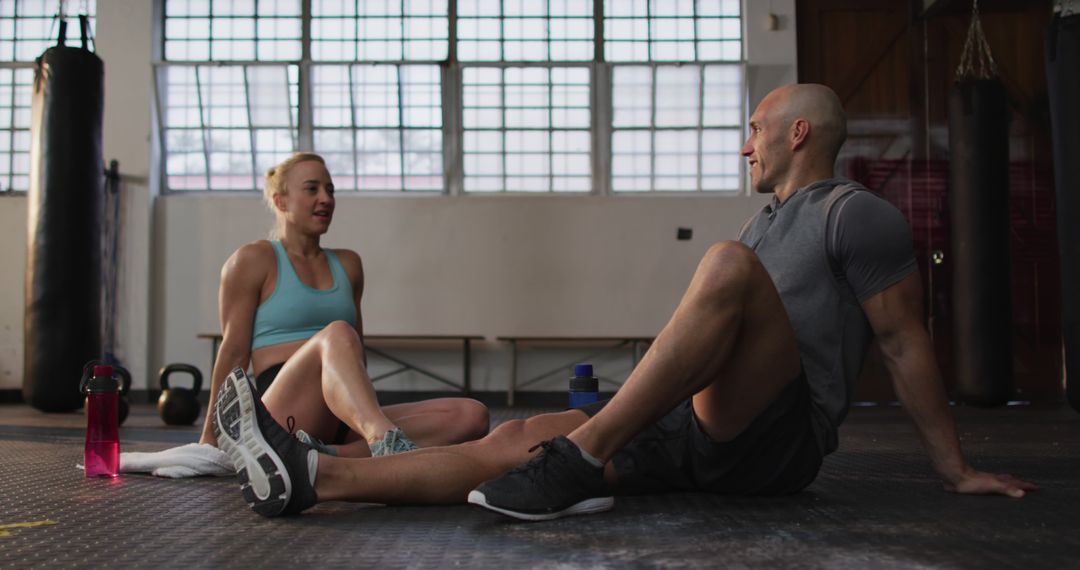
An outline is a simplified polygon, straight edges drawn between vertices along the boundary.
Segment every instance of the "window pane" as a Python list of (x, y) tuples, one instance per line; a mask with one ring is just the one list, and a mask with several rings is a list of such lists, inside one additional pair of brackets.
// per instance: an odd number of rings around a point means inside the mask
[[(331, 172), (339, 189), (367, 191), (441, 191), (443, 187), (441, 76), (437, 65), (358, 65), (317, 65), (312, 68), (314, 123), (316, 127), (315, 151), (327, 156), (334, 155)], [(333, 168), (342, 168), (348, 176), (339, 175)]]
[(744, 123), (743, 102), (743, 90), (742, 65), (709, 65), (704, 68), (704, 95), (703, 126), (722, 126), (739, 127)]
[(401, 155), (400, 132), (396, 130), (365, 130), (357, 133), (357, 155), (358, 189), (362, 191), (402, 190), (401, 169)]
[(693, 65), (681, 64), (650, 67), (635, 65), (614, 66), (613, 85), (612, 190), (618, 192), (659, 191), (739, 191), (741, 128), (743, 121), (743, 67), (737, 64)]
[[(0, 193), (13, 191), (24, 192), (29, 188), (30, 152), (31, 93), (33, 77), (33, 61), (56, 43), (60, 23), (54, 19), (57, 7), (56, 1), (32, 0), (0, 0), (0, 61), (14, 63), (14, 67), (0, 69)], [(80, 4), (69, 4), (65, 40), (69, 46), (81, 45), (78, 14), (88, 14), (91, 36), (95, 36), (96, 22), (96, 0), (86, 0)]]
[(315, 0), (312, 4), (312, 58), (316, 61), (393, 61), (410, 60), (433, 61), (445, 60), (448, 53), (448, 9), (446, 0), (411, 0), (403, 2), (342, 2), (334, 0)]
[(166, 67), (160, 75), (165, 83), (159, 87), (162, 103), (167, 185), (170, 190), (255, 190), (261, 187), (265, 170), (295, 150), (297, 146), (295, 124), (297, 79), (296, 66), (205, 65)]
[(738, 61), (741, 57), (741, 19), (738, 0), (605, 0), (605, 60), (613, 62), (648, 61)]
[(29, 68), (18, 68), (14, 69), (0, 69), (0, 193), (12, 191), (28, 191), (30, 163), (29, 153), (31, 144), (30, 133), (33, 70)]
[[(595, 50), (592, 0), (456, 0), (456, 53), (461, 62), (461, 141), (446, 148), (461, 149), (466, 192), (589, 192), (593, 185), (591, 64)], [(603, 59), (614, 62), (611, 97), (611, 187), (615, 192), (739, 190), (743, 86), (741, 0), (605, 0)], [(404, 0), (397, 2), (310, 0), (310, 12), (311, 117), (315, 150), (326, 157), (338, 189), (368, 191), (442, 191), (445, 159), (443, 123), (441, 62), (449, 55), (449, 0)], [(301, 0), (164, 0), (164, 52), (167, 60), (286, 61), (286, 65), (235, 65), (168, 68), (159, 73), (162, 124), (169, 188), (259, 188), (266, 169), (299, 146), (299, 74), (302, 42)], [(16, 56), (19, 29), (0, 9), (0, 58)], [(0, 147), (15, 145), (15, 137), (1, 135), (29, 122), (29, 104), (0, 119)], [(468, 62), (524, 62), (502, 67), (469, 67)], [(41, 22), (27, 22), (24, 28), (49, 40)], [(0, 183), (12, 177), (12, 159), (0, 165)], [(0, 115), (4, 97), (14, 99), (0, 84)], [(38, 18), (48, 24), (52, 13)]]
[(665, 66), (656, 69), (656, 109), (655, 126), (660, 127), (685, 127), (698, 125), (700, 118), (700, 104), (701, 100), (700, 85), (701, 68), (696, 66), (685, 66), (677, 67)]
[(542, 192), (561, 191), (586, 192), (591, 189), (590, 104), (590, 73), (588, 68), (535, 67), (463, 68), (464, 167), (466, 192), (496, 192), (503, 191)]
[(177, 61), (241, 61), (245, 60), (278, 61), (298, 60), (301, 52), (301, 38), (302, 26), (299, 0), (165, 0), (164, 50), (166, 59)]
[(354, 131), (350, 129), (315, 129), (314, 134), (314, 147), (316, 152), (323, 156), (338, 191), (357, 190)]
[(642, 66), (615, 66), (613, 76), (613, 126), (617, 128), (624, 127), (648, 127), (652, 125), (653, 75), (653, 68)]
[(591, 1), (573, 0), (552, 0), (543, 2), (534, 0), (463, 0), (458, 2), (457, 34), (459, 39), (458, 58), (462, 61), (587, 61), (593, 60), (594, 46), (593, 5)]
[(701, 189), (705, 191), (738, 191), (740, 170), (742, 158), (739, 152), (742, 143), (741, 138), (742, 134), (740, 129), (709, 129), (702, 132), (702, 149), (701, 170), (702, 174)]

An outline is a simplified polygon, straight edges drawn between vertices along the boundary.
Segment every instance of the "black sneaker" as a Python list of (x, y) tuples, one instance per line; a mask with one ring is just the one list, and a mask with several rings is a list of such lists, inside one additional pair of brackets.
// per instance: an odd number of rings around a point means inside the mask
[(498, 478), (482, 484), (468, 495), (468, 502), (518, 519), (533, 521), (548, 520), (571, 515), (587, 514), (605, 511), (613, 507), (614, 501), (603, 478), (603, 468), (594, 466), (583, 458), (578, 447), (566, 437), (560, 436), (531, 448), (543, 447), (542, 451), (529, 461)]
[(253, 385), (243, 369), (237, 368), (227, 376), (219, 392), (215, 409), (214, 426), (219, 448), (231, 457), (236, 467), (243, 497), (254, 511), (266, 517), (298, 513), (317, 503), (313, 482), (318, 456), (317, 450), (304, 444), (276, 423), (254, 391)]

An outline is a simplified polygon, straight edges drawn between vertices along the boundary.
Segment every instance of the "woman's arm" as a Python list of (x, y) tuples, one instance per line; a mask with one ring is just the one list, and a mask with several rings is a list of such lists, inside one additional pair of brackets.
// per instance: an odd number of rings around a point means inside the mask
[(247, 368), (250, 361), (254, 314), (259, 302), (262, 286), (268, 274), (266, 248), (257, 242), (241, 247), (227, 260), (222, 269), (219, 293), (219, 316), (223, 338), (212, 370), (209, 405), (199, 443), (217, 444), (213, 426), (213, 413), (218, 391), (224, 378), (236, 367)]

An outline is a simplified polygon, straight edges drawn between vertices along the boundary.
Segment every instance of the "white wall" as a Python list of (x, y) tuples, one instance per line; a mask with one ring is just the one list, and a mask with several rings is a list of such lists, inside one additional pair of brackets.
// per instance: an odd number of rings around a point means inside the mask
[(146, 339), (150, 336), (150, 255), (151, 207), (158, 183), (151, 175), (159, 170), (151, 162), (152, 86), (151, 48), (153, 41), (153, 3), (142, 0), (97, 0), (96, 52), (105, 61), (105, 108), (103, 132), (103, 152), (105, 160), (119, 160), (121, 178), (122, 253), (118, 295), (117, 356), (133, 374), (136, 389), (144, 386), (138, 381), (148, 377), (151, 369)]
[[(355, 248), (364, 259), (367, 282), (364, 306), (365, 330), (372, 334), (477, 334), (492, 338), (501, 335), (654, 335), (671, 314), (701, 254), (712, 242), (731, 237), (744, 219), (760, 206), (760, 198), (625, 196), (611, 198), (547, 196), (379, 197), (341, 196), (326, 246)], [(237, 246), (265, 235), (272, 220), (256, 196), (169, 195), (158, 199), (165, 264), (163, 286), (167, 303), (160, 333), (166, 344), (166, 361), (188, 361), (208, 368), (209, 343), (195, 338), (197, 331), (218, 331), (216, 308), (217, 282), (221, 265)], [(675, 240), (678, 226), (694, 228), (694, 240), (682, 243)], [(496, 384), (478, 389), (501, 389), (506, 383), (490, 370)]]
[[(701, 254), (712, 242), (733, 237), (743, 220), (764, 202), (758, 196), (354, 196), (340, 195), (333, 228), (323, 245), (356, 249), (364, 258), (367, 280), (364, 308), (366, 330), (371, 333), (515, 335), (651, 335), (657, 333), (677, 303)], [(265, 236), (272, 220), (257, 196), (232, 194), (156, 195), (158, 166), (152, 162), (152, 3), (136, 0), (98, 0), (98, 51), (106, 63), (105, 159), (119, 159), (126, 192), (120, 354), (135, 374), (135, 388), (145, 388), (151, 372), (167, 362), (191, 362), (209, 374), (209, 343), (195, 334), (217, 331), (217, 286), (221, 264), (237, 246)], [(25, 198), (0, 197), (0, 237), (11, 246), (0, 251), (0, 262), (13, 269), (1, 277), (0, 327), (0, 389), (22, 386), (22, 282), (25, 263)], [(780, 16), (778, 31), (765, 31), (766, 2), (747, 2), (748, 89), (753, 103), (774, 86), (795, 80), (794, 0), (776, 0), (771, 9)], [(503, 344), (482, 344), (474, 362), (474, 386), (480, 390), (505, 388), (508, 361)], [(431, 367), (456, 375), (457, 359), (433, 354)], [(679, 226), (694, 228), (693, 241), (677, 242), (674, 233)], [(386, 387), (414, 387), (414, 379), (406, 378)]]
[(25, 195), (0, 195), (0, 235), (4, 246), (0, 248), (0, 264), (8, 269), (0, 273), (0, 336), (0, 389), (21, 388), (23, 369), (23, 322), (25, 303), (25, 273), (27, 233), (27, 201)]
[[(744, 24), (747, 65), (747, 81), (749, 108), (751, 112), (764, 96), (776, 86), (797, 82), (796, 26), (795, 0), (771, 0), (767, 2), (759, 0), (746, 0), (744, 4), (745, 10)], [(770, 14), (775, 15), (775, 29), (768, 29), (770, 25)]]

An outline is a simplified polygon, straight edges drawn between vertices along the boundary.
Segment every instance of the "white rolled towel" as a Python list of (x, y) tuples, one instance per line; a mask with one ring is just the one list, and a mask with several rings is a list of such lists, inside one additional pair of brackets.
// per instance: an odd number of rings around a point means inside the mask
[(123, 473), (150, 473), (155, 476), (170, 478), (183, 478), (201, 476), (232, 476), (236, 472), (231, 458), (217, 447), (207, 444), (191, 443), (185, 445), (156, 452), (121, 452), (118, 470)]

